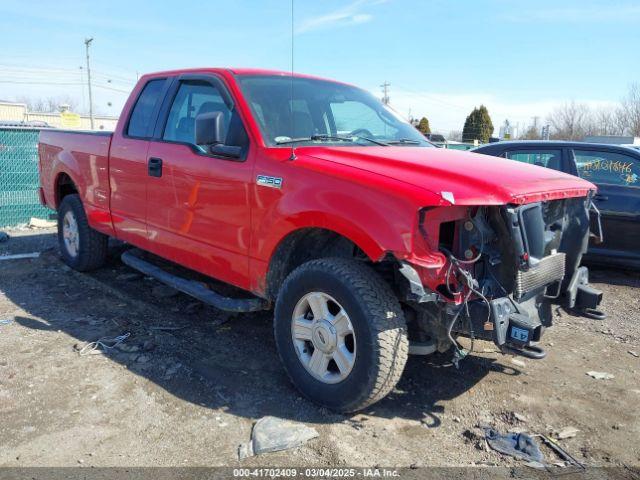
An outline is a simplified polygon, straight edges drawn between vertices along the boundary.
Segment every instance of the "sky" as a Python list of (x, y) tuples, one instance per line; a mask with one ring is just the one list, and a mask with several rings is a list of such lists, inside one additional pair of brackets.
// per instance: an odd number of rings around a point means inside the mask
[(258, 67), (290, 71), (293, 40), (293, 71), (336, 79), (360, 86), (381, 97), (381, 84), (388, 82), (391, 105), (404, 116), (429, 117), (432, 129), (445, 133), (460, 129), (473, 106), (486, 105), (496, 127), (508, 119), (513, 124), (529, 125), (535, 115), (543, 120), (553, 108), (567, 101), (583, 102), (595, 107), (616, 104), (633, 82), (640, 82), (640, 0), (293, 0), (293, 29), (291, 0), (206, 0), (156, 1), (4, 0), (0, 1), (0, 101), (26, 97), (68, 96), (87, 109), (87, 98), (84, 38), (92, 37), (91, 54), (95, 111), (116, 116), (140, 73), (184, 67), (213, 66)]

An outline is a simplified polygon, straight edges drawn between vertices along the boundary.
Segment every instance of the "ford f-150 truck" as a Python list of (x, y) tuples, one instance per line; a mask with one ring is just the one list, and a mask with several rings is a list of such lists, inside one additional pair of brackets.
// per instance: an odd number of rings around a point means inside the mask
[[(406, 121), (366, 91), (346, 84), (303, 75), (248, 69), (193, 69), (143, 75), (127, 101), (114, 133), (42, 130), (39, 147), (42, 203), (57, 210), (61, 256), (71, 268), (85, 272), (104, 264), (109, 236), (133, 246), (121, 256), (126, 264), (219, 308), (239, 312), (274, 308), (274, 329), (277, 348), (289, 377), (305, 396), (336, 411), (357, 411), (384, 397), (398, 382), (409, 354), (447, 353), (456, 366), (471, 351), (474, 339), (493, 341), (503, 352), (540, 359), (546, 354), (538, 343), (545, 327), (551, 326), (553, 304), (597, 317), (602, 294), (588, 285), (588, 271), (579, 265), (589, 238), (594, 184), (560, 172), (498, 158), (436, 148)], [(238, 295), (222, 294), (191, 278), (200, 274), (237, 287)]]

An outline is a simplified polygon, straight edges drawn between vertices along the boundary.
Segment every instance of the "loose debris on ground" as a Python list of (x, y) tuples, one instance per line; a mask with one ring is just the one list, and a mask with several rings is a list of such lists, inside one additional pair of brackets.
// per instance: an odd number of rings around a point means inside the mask
[(240, 445), (239, 448), (239, 458), (241, 459), (265, 453), (281, 451), (296, 448), (301, 446), (311, 439), (318, 437), (318, 433), (316, 429), (300, 423), (267, 416), (257, 421), (252, 430), (251, 441)]
[(593, 371), (589, 371), (585, 373), (591, 377), (598, 380), (607, 380), (615, 378), (614, 375), (606, 372)]
[(34, 252), (30, 253), (24, 253), (8, 255), (1, 255), (0, 257), (0, 261), (7, 260), (11, 260), (30, 259), (37, 258), (40, 256), (40, 252)]
[(96, 354), (100, 354), (107, 350), (118, 347), (131, 335), (127, 332), (123, 334), (115, 337), (102, 337), (95, 341), (88, 343), (78, 350), (79, 355), (82, 356)]
[(52, 228), (56, 227), (57, 223), (57, 222), (52, 220), (48, 220), (32, 217), (28, 223), (28, 227), (36, 229), (43, 229)]
[(555, 437), (560, 440), (562, 440), (575, 437), (579, 431), (577, 428), (573, 427), (566, 427), (556, 433)]
[(502, 434), (495, 430), (489, 427), (485, 427), (485, 440), (491, 448), (503, 454), (507, 455), (529, 462), (537, 462), (544, 465), (544, 457), (539, 447), (533, 438), (525, 433), (512, 433)]

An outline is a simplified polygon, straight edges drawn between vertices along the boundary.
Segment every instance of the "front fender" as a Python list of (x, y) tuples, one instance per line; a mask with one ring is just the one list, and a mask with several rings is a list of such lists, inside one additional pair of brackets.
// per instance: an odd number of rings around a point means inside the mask
[(373, 261), (380, 260), (386, 251), (403, 251), (410, 252), (412, 248), (412, 232), (417, 220), (417, 208), (410, 201), (397, 197), (390, 197), (371, 190), (357, 194), (358, 186), (351, 186), (352, 191), (337, 190), (313, 191), (300, 190), (283, 195), (266, 210), (261, 221), (256, 222), (253, 234), (255, 251), (252, 256), (261, 260), (268, 261), (280, 242), (289, 234), (302, 228), (321, 228), (333, 231), (347, 238), (355, 244)]

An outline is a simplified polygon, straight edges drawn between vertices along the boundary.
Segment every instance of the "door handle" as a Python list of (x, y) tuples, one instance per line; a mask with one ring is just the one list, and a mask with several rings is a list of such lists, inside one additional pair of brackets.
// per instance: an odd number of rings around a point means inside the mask
[(608, 196), (601, 194), (596, 194), (594, 197), (594, 199), (600, 201), (604, 201), (608, 200)]
[(148, 175), (154, 177), (162, 177), (162, 166), (163, 162), (161, 158), (153, 157), (148, 158)]

